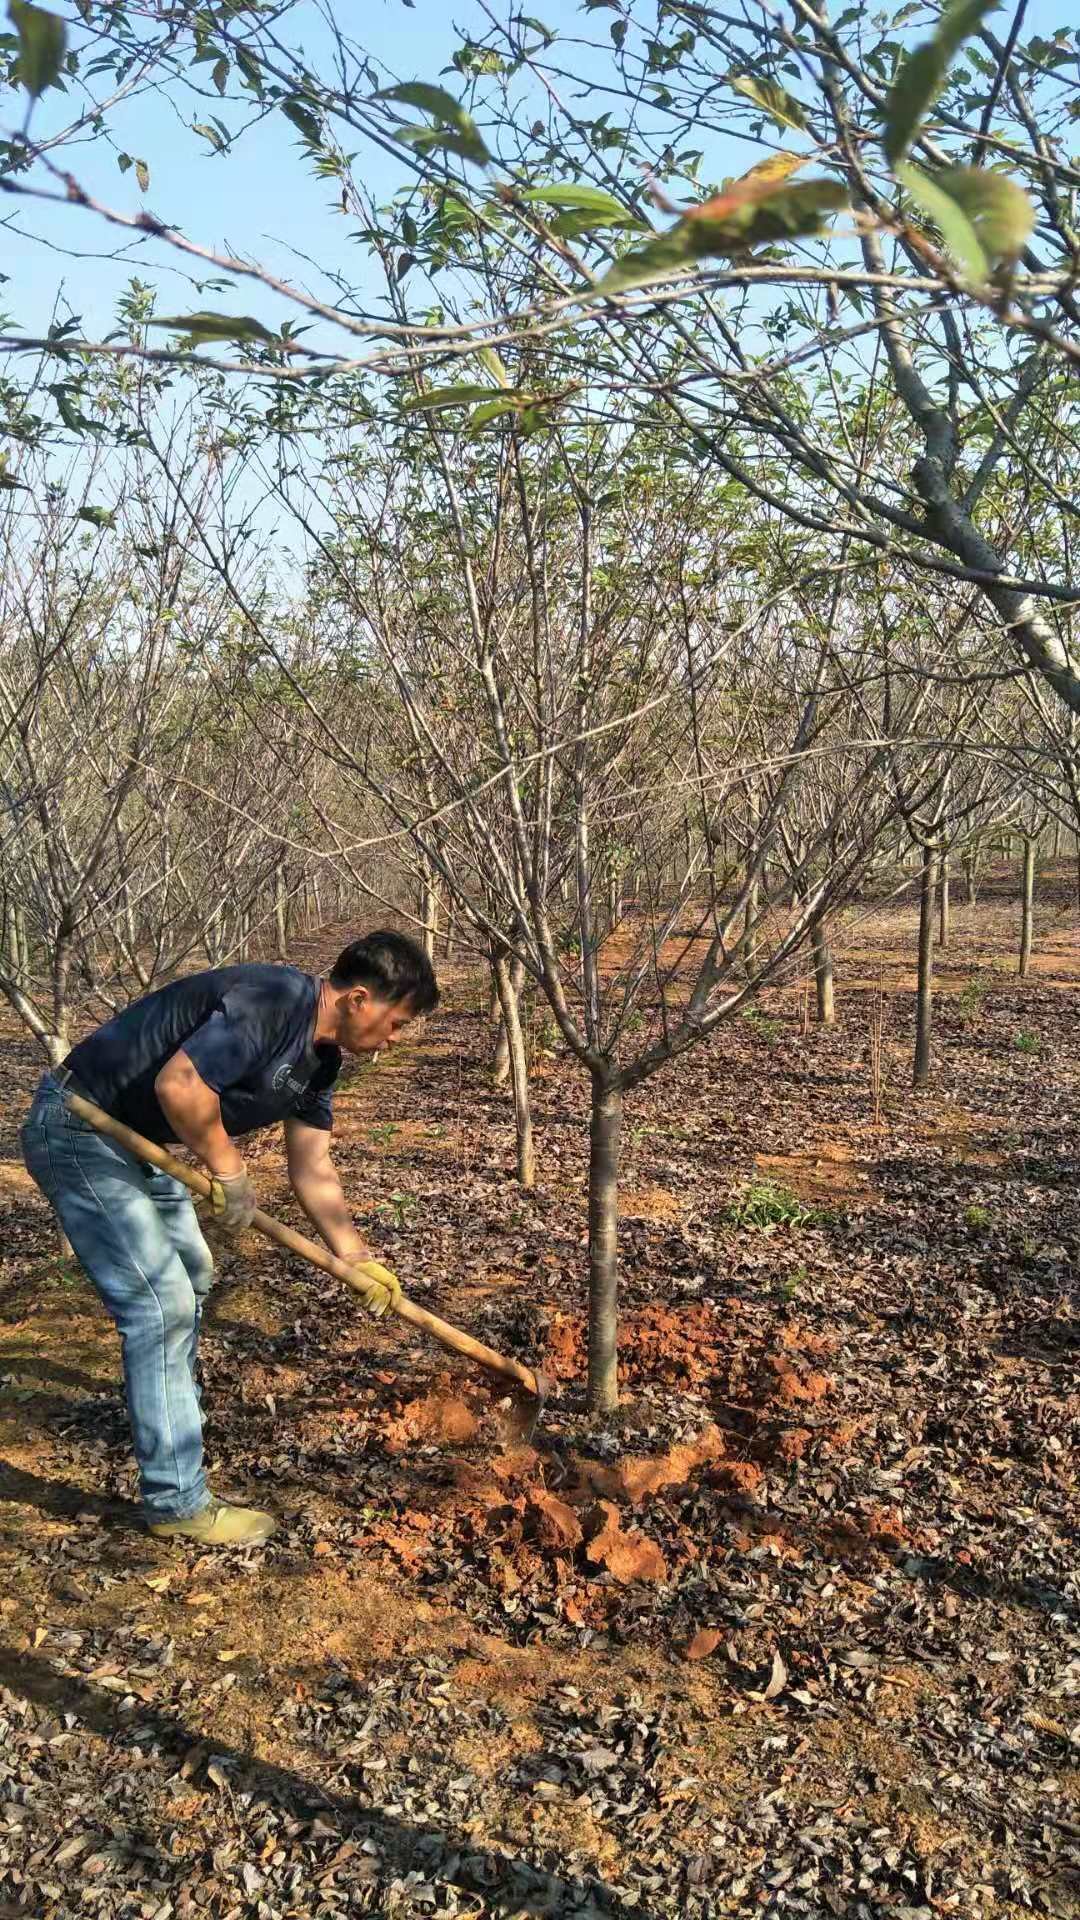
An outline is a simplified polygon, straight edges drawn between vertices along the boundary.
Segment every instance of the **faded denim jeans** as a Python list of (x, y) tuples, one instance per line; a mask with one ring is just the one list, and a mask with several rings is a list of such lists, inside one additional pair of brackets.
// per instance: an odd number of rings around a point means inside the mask
[(201, 1233), (188, 1190), (172, 1177), (147, 1165), (69, 1111), (53, 1075), (44, 1074), (21, 1134), (24, 1158), (31, 1175), (51, 1203), (74, 1250), (119, 1330), (130, 1422), (147, 1520), (188, 1518), (206, 1505), (209, 1498), (204, 1477), (200, 1398), (195, 1375), (201, 1309), (214, 1277), (212, 1256)]

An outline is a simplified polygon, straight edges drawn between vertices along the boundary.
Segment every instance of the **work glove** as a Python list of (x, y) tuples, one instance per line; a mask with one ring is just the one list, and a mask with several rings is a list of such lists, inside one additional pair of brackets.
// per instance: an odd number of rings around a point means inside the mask
[(351, 1267), (349, 1282), (361, 1296), (365, 1308), (375, 1318), (382, 1318), (392, 1307), (396, 1307), (402, 1296), (402, 1290), (396, 1275), (390, 1269), (371, 1258)]
[(250, 1225), (258, 1204), (256, 1191), (245, 1170), (231, 1176), (213, 1176), (210, 1197), (213, 1216), (224, 1232), (231, 1234), (239, 1233)]

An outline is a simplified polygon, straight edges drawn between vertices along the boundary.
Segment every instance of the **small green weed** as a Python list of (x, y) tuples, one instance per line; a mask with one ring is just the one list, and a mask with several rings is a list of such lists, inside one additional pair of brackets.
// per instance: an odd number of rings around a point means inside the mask
[(384, 1146), (389, 1144), (399, 1131), (399, 1125), (387, 1122), (374, 1124), (369, 1130), (372, 1143), (378, 1146)]
[(985, 1207), (974, 1203), (966, 1209), (963, 1217), (967, 1227), (973, 1231), (982, 1232), (988, 1231), (992, 1225), (992, 1213)]
[(723, 1215), (729, 1224), (753, 1231), (770, 1232), (781, 1226), (795, 1229), (828, 1223), (830, 1216), (820, 1210), (807, 1206), (791, 1191), (769, 1181), (752, 1181), (730, 1201)]
[(989, 989), (989, 983), (976, 977), (968, 980), (958, 994), (956, 1002), (958, 1013), (963, 1024), (968, 1025), (973, 1023), (982, 1012), (984, 1000)]
[(777, 1046), (785, 1031), (782, 1022), (765, 1014), (760, 1008), (752, 1006), (745, 1009), (740, 1016), (757, 1036), (768, 1046)]
[(50, 1261), (42, 1270), (40, 1276), (42, 1285), (64, 1291), (70, 1291), (77, 1287), (82, 1269), (79, 1262), (74, 1258)]
[(406, 1192), (396, 1192), (387, 1199), (377, 1204), (377, 1212), (391, 1219), (395, 1229), (399, 1231), (408, 1230), (419, 1203), (415, 1196)]
[(786, 1275), (778, 1282), (776, 1290), (780, 1298), (786, 1302), (792, 1302), (797, 1296), (801, 1288), (810, 1279), (809, 1270), (805, 1264), (800, 1264), (790, 1273)]
[(1013, 1043), (1015, 1050), (1025, 1054), (1034, 1055), (1041, 1054), (1042, 1046), (1039, 1036), (1030, 1030), (1022, 1029), (1015, 1034)]

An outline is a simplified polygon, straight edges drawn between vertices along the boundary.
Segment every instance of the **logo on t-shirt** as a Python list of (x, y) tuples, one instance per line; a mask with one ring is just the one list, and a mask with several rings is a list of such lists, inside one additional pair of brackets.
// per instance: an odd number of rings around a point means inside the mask
[(297, 1077), (292, 1064), (284, 1064), (277, 1069), (273, 1077), (272, 1085), (275, 1092), (280, 1093), (287, 1091), (299, 1098), (308, 1091), (309, 1081)]

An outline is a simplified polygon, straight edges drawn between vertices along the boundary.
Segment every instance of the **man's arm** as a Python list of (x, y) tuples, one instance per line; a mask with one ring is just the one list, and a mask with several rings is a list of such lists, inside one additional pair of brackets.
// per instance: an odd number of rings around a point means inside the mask
[(309, 1126), (294, 1116), (285, 1121), (286, 1151), (290, 1184), (305, 1213), (333, 1253), (351, 1264), (370, 1262), (374, 1257), (354, 1227), (337, 1172), (333, 1164), (330, 1151), (330, 1134), (325, 1129)]
[(226, 1132), (222, 1122), (220, 1101), (217, 1094), (201, 1077), (185, 1052), (181, 1049), (168, 1060), (155, 1078), (155, 1092), (164, 1114), (180, 1140), (192, 1150), (214, 1175), (228, 1179), (244, 1173), (243, 1158)]

